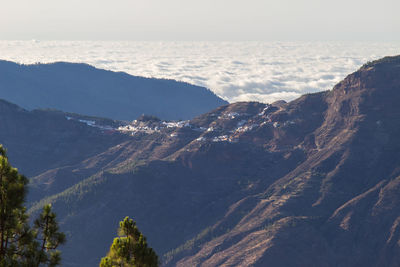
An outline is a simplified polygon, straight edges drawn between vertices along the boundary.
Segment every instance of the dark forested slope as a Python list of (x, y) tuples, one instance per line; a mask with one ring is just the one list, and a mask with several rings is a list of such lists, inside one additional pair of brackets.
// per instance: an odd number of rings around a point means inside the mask
[(138, 77), (121, 72), (115, 72), (98, 69), (86, 64), (68, 63), (62, 62), (47, 64), (22, 65), (7, 61), (0, 61), (0, 98), (10, 101), (26, 109), (51, 108), (81, 114), (104, 117), (122, 120), (132, 120), (143, 114), (150, 114), (158, 116), (164, 119), (189, 119), (227, 103), (208, 89), (182, 82), (171, 80)]

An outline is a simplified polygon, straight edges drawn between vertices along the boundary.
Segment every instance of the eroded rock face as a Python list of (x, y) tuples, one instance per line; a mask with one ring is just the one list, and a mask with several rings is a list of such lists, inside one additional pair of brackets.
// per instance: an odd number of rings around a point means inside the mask
[[(398, 187), (400, 159), (400, 112), (400, 56), (371, 63), (363, 67), (357, 72), (350, 75), (330, 92), (325, 93), (323, 100), (327, 105), (321, 125), (308, 133), (313, 137), (305, 138), (305, 153), (308, 157), (289, 173), (279, 179), (258, 196), (259, 200), (254, 206), (232, 230), (192, 250), (192, 256), (185, 256), (177, 262), (177, 266), (187, 266), (191, 264), (206, 266), (399, 266), (400, 236), (397, 230), (400, 212), (398, 203)], [(312, 113), (313, 107), (307, 110)]]
[[(68, 141), (72, 151), (81, 151), (78, 158), (67, 155), (65, 165), (54, 151), (52, 165), (42, 166), (32, 179), (32, 200), (41, 202), (32, 203), (31, 212), (35, 213), (46, 200), (52, 202), (62, 223), (62, 227), (69, 235), (69, 242), (64, 249), (64, 266), (95, 266), (106, 252), (112, 239), (118, 221), (126, 215), (133, 217), (149, 242), (163, 258), (164, 265), (172, 266), (400, 266), (399, 235), (400, 117), (400, 57), (394, 57), (367, 64), (340, 83), (331, 91), (305, 95), (289, 103), (279, 102), (269, 105), (253, 102), (241, 102), (223, 106), (189, 121), (165, 121), (145, 116), (127, 125), (120, 125), (116, 122), (85, 118), (63, 119), (59, 130), (47, 131), (51, 139), (62, 131), (64, 137), (82, 135), (85, 146)], [(16, 111), (15, 121), (0, 118), (8, 127), (10, 136), (30, 120), (27, 111)], [(43, 133), (42, 139), (48, 138), (42, 129), (51, 129), (56, 120), (49, 122), (41, 112), (37, 124), (37, 133)], [(29, 157), (22, 154), (17, 156), (22, 172)], [(25, 142), (37, 156), (42, 145), (33, 145)], [(11, 115), (0, 105), (1, 114)], [(19, 139), (28, 134), (24, 131), (18, 133)], [(111, 132), (104, 129), (106, 124), (112, 126)]]

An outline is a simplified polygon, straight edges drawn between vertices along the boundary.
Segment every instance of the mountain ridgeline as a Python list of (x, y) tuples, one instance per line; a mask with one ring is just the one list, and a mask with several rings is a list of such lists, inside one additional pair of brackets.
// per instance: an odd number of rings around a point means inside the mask
[(68, 63), (62, 62), (47, 64), (22, 65), (7, 61), (0, 61), (0, 98), (7, 100), (29, 110), (43, 108), (50, 108), (69, 112), (128, 121), (132, 120), (143, 114), (151, 114), (166, 119), (189, 119), (227, 103), (206, 88), (172, 80), (139, 77), (130, 75), (126, 73), (109, 71), (98, 69), (86, 64)]
[(365, 65), (328, 91), (305, 95), (288, 103), (282, 101), (270, 104), (242, 102), (222, 106), (188, 121), (165, 121), (149, 116), (144, 116), (128, 124), (117, 121), (83, 117), (79, 115), (52, 111), (27, 111), (7, 102), (0, 102), (0, 123), (5, 126), (0, 134), (0, 140), (9, 150), (10, 162), (31, 176), (30, 213), (37, 214), (44, 203), (51, 203), (58, 216), (61, 228), (67, 235), (68, 242), (63, 249), (63, 266), (96, 266), (107, 252), (119, 220), (127, 216), (134, 218), (149, 243), (162, 258), (162, 266), (173, 266), (400, 266), (400, 56), (385, 58)]

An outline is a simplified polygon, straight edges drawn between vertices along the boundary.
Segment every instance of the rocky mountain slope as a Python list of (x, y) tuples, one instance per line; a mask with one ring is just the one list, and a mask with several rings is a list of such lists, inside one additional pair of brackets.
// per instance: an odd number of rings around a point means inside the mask
[(41, 108), (52, 108), (69, 112), (130, 121), (143, 114), (151, 114), (166, 119), (189, 119), (227, 103), (212, 92), (205, 88), (171, 80), (138, 77), (119, 72), (115, 72), (98, 69), (86, 64), (68, 63), (62, 62), (47, 64), (22, 65), (11, 62), (0, 60), (0, 98), (7, 100), (29, 110)]
[[(0, 141), (9, 148), (10, 160), (21, 169), (33, 174), (31, 179), (30, 210), (33, 214), (46, 202), (52, 203), (68, 236), (68, 242), (63, 251), (64, 266), (96, 266), (101, 256), (105, 255), (119, 220), (128, 215), (134, 218), (149, 242), (163, 258), (163, 266), (400, 266), (399, 195), (400, 165), (400, 56), (387, 58), (364, 65), (361, 69), (347, 77), (330, 91), (306, 95), (289, 103), (279, 102), (268, 105), (252, 102), (243, 102), (223, 106), (189, 121), (174, 122), (163, 121), (151, 116), (144, 116), (129, 124), (48, 111), (27, 112), (7, 103), (0, 103), (0, 110), (6, 110), (2, 106), (12, 107), (15, 113), (36, 116), (38, 121), (47, 121), (40, 116), (57, 116), (64, 128), (56, 131), (37, 122), (36, 131), (46, 135), (63, 137), (55, 144), (65, 144), (60, 150), (67, 154), (63, 159), (48, 146), (47, 150), (54, 154), (48, 166), (36, 167), (24, 167), (32, 156), (25, 152), (30, 151), (39, 157), (45, 143), (27, 142), (20, 148), (17, 141), (10, 142), (12, 134), (18, 131), (22, 138), (33, 127), (26, 123), (12, 124), (20, 120), (16, 115), (8, 124), (9, 132), (0, 137)], [(70, 141), (78, 126), (84, 145), (78, 157), (68, 156), (81, 145)], [(1, 111), (0, 116), (12, 117), (14, 113)]]
[(121, 122), (105, 119), (98, 119), (98, 127), (88, 127), (87, 122), (90, 117), (49, 110), (40, 110), (28, 111), (6, 101), (0, 99), (0, 123), (1, 127), (0, 136), (0, 143), (6, 145), (8, 149), (10, 157), (15, 165), (21, 167), (26, 175), (33, 176), (41, 173), (51, 168), (78, 163), (90, 156), (95, 155), (101, 152), (106, 148), (111, 147), (127, 139), (127, 136), (116, 131), (111, 133), (107, 128), (101, 128), (102, 125), (111, 125), (116, 128), (123, 125)]
[[(392, 57), (365, 65), (357, 72), (350, 75), (331, 91), (318, 94), (320, 99), (305, 111), (304, 104), (316, 96), (305, 96), (286, 105), (280, 113), (283, 117), (292, 115), (299, 117), (314, 111), (317, 104), (323, 104), (322, 120), (298, 142), (292, 144), (292, 149), (297, 147), (305, 153), (304, 160), (286, 174), (257, 194), (250, 197), (254, 199), (252, 205), (247, 205), (246, 211), (229, 231), (209, 240), (203, 240), (186, 252), (174, 257), (172, 262), (178, 266), (194, 266), (198, 264), (205, 266), (395, 266), (400, 265), (400, 236), (398, 231), (399, 209), (400, 123), (399, 119), (400, 111), (398, 104), (400, 100), (400, 57)], [(231, 209), (242, 206), (249, 196), (232, 205)], [(227, 222), (228, 218), (216, 223), (213, 228)], [(299, 120), (295, 128), (304, 128)], [(225, 216), (233, 212), (228, 211)]]

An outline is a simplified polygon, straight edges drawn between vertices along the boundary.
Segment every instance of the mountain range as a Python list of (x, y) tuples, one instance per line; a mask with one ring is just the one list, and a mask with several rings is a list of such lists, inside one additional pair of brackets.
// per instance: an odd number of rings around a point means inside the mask
[(189, 119), (227, 103), (208, 89), (182, 82), (172, 80), (138, 77), (122, 72), (116, 72), (99, 69), (86, 64), (60, 62), (48, 64), (40, 64), (24, 65), (8, 61), (0, 60), (0, 98), (7, 100), (29, 110), (50, 108), (69, 112), (114, 119), (131, 121), (143, 114), (151, 114), (167, 120)]
[(240, 102), (221, 106), (187, 121), (166, 121), (153, 116), (142, 116), (131, 122), (100, 118), (52, 110), (38, 110), (28, 111), (6, 101), (0, 101), (0, 142), (8, 148), (10, 161), (30, 177), (29, 212), (35, 215), (45, 203), (52, 203), (68, 241), (63, 248), (63, 266), (95, 266), (106, 253), (115, 234), (118, 221), (127, 216), (134, 218), (150, 244), (162, 258), (162, 266), (400, 266), (400, 110), (400, 55), (367, 63), (335, 86), (332, 90), (306, 95), (288, 103), (281, 101), (270, 104), (251, 102)]

